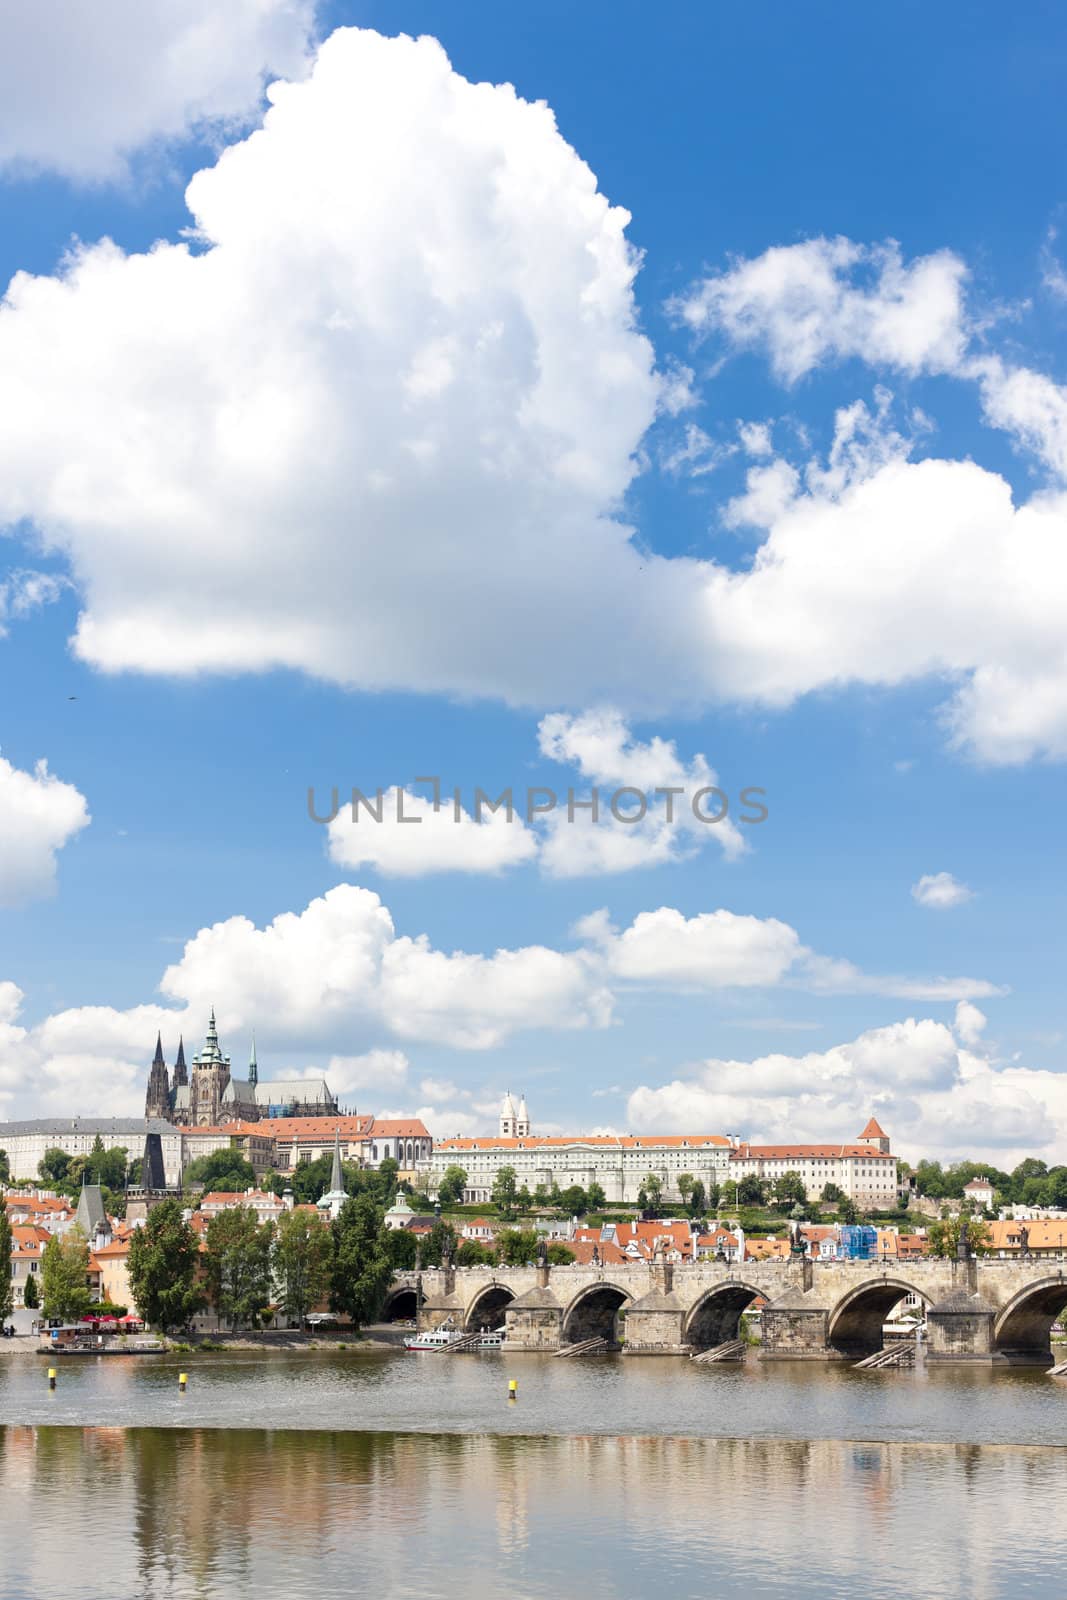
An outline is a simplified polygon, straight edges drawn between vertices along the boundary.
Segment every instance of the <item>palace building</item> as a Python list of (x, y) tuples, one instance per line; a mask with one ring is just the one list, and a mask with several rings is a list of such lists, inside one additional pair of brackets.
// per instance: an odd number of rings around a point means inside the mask
[(789, 1171), (800, 1176), (809, 1202), (818, 1201), (827, 1182), (836, 1184), (844, 1195), (867, 1208), (891, 1209), (897, 1204), (897, 1158), (890, 1153), (890, 1140), (873, 1117), (853, 1143), (757, 1145), (719, 1134), (686, 1134), (533, 1136), (524, 1098), (517, 1111), (509, 1091), (501, 1109), (498, 1135), (489, 1137), (457, 1137), (435, 1142), (428, 1165), (430, 1192), (434, 1194), (448, 1167), (459, 1167), (467, 1174), (464, 1203), (482, 1204), (490, 1201), (497, 1172), (504, 1166), (514, 1169), (519, 1186), (531, 1191), (600, 1184), (608, 1203), (634, 1204), (647, 1178), (655, 1179), (665, 1200), (679, 1200), (678, 1178), (686, 1174), (708, 1187), (753, 1176), (770, 1185)]

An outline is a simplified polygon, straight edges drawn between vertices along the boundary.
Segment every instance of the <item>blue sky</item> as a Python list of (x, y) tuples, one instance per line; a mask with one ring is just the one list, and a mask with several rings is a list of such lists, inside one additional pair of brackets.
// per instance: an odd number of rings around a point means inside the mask
[[(236, 20), (175, 86), (154, 71), (173, 44), (162, 7), (148, 6), (143, 38), (116, 3), (51, 58), (30, 21), (13, 24), (0, 73), (0, 283), (14, 281), (0, 317), (0, 652), (6, 689), (0, 733), (0, 1093), (9, 1112), (136, 1109), (156, 1033), (200, 1035), (210, 1002), (237, 1063), (255, 1026), (263, 1072), (322, 1067), (360, 1109), (421, 1111), (440, 1134), (487, 1127), (504, 1088), (525, 1089), (536, 1125), (848, 1137), (874, 1108), (905, 1151), (1057, 1155), (1067, 1135), (1062, 848), (1067, 691), (1061, 636), (1067, 460), (1061, 79), (1067, 34), (1053, 6), (861, 9), (589, 6), (279, 6), (269, 26)], [(405, 843), (314, 825), (305, 792), (406, 785), (425, 772), (461, 789), (605, 784), (702, 772), (701, 755), (729, 796), (760, 785), (771, 813), (760, 827), (641, 833), (577, 856), (574, 829), (435, 830), (416, 872)], [(258, 137), (263, 77), (295, 80)], [(448, 54), (399, 45), (396, 34), (432, 34)], [(922, 904), (922, 878), (938, 877), (951, 905)]]

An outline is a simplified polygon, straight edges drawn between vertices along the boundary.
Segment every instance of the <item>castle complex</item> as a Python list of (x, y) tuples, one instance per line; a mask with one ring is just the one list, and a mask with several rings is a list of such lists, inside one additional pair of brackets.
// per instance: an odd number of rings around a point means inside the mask
[(216, 1127), (223, 1123), (250, 1122), (281, 1117), (319, 1117), (337, 1114), (338, 1104), (324, 1079), (289, 1079), (259, 1083), (254, 1039), (246, 1078), (233, 1077), (230, 1058), (221, 1052), (213, 1008), (204, 1047), (193, 1059), (190, 1070), (185, 1060), (184, 1041), (180, 1038), (172, 1076), (164, 1058), (161, 1035), (157, 1035), (156, 1049), (149, 1073), (145, 1109), (145, 1118), (159, 1118), (178, 1126)]

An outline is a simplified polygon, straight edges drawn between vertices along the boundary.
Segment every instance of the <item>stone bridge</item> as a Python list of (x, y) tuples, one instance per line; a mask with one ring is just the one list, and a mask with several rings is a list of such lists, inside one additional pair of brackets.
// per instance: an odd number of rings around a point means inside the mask
[(1067, 1306), (1067, 1261), (982, 1259), (962, 1261), (927, 1258), (903, 1263), (790, 1261), (652, 1263), (638, 1262), (615, 1266), (554, 1266), (442, 1268), (396, 1274), (383, 1313), (388, 1317), (416, 1317), (421, 1330), (451, 1320), (462, 1329), (503, 1326), (508, 1350), (550, 1351), (598, 1335), (620, 1345), (626, 1354), (689, 1354), (737, 1337), (742, 1311), (761, 1301), (762, 1358), (858, 1359), (881, 1348), (883, 1323), (895, 1304), (911, 1293), (926, 1305), (927, 1359), (1049, 1365), (1051, 1325)]

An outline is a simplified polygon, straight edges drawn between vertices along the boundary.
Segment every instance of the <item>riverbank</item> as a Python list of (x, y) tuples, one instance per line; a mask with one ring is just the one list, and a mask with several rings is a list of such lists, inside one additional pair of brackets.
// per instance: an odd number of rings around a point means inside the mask
[[(311, 1330), (267, 1330), (231, 1332), (204, 1332), (166, 1340), (159, 1352), (138, 1352), (141, 1356), (148, 1354), (206, 1354), (233, 1351), (254, 1351), (288, 1356), (301, 1353), (394, 1351), (402, 1349), (409, 1333), (387, 1323), (355, 1331), (351, 1329)], [(20, 1333), (11, 1338), (0, 1339), (0, 1358), (54, 1357), (63, 1353), (36, 1333)], [(109, 1354), (121, 1353), (113, 1348), (120, 1340), (109, 1341)]]

